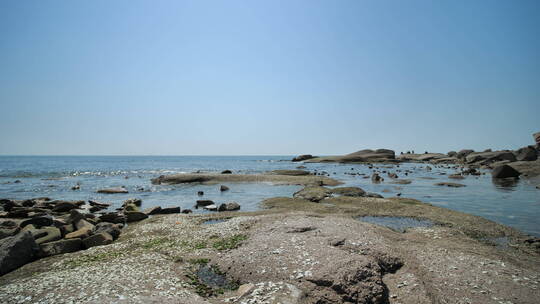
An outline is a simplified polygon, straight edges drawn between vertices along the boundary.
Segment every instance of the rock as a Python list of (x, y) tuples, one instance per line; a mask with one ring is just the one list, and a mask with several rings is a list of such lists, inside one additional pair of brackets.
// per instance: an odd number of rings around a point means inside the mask
[(210, 200), (197, 200), (196, 203), (196, 207), (202, 207), (212, 205), (214, 204), (214, 202)]
[(111, 204), (98, 202), (97, 201), (93, 201), (90, 200), (87, 202), (91, 205), (89, 206), (98, 207), (105, 209), (111, 206), (109, 205)]
[(218, 206), (214, 204), (210, 205), (207, 205), (202, 208), (209, 211), (216, 211), (218, 210)]
[(113, 240), (115, 240), (120, 236), (121, 232), (121, 228), (119, 225), (105, 222), (102, 222), (97, 224), (95, 229), (95, 233), (100, 233), (105, 232), (109, 234), (113, 237)]
[(534, 139), (536, 143), (537, 147), (540, 146), (540, 132), (536, 132), (538, 133), (534, 133), (533, 136)]
[(4, 239), (0, 244), (0, 276), (12, 271), (32, 261), (39, 249), (39, 248), (30, 232), (22, 232), (14, 236)]
[(223, 192), (224, 191), (228, 191), (229, 189), (230, 188), (224, 185), (221, 185), (220, 187), (220, 191)]
[(464, 159), (468, 154), (469, 156), (469, 154), (474, 152), (474, 150), (468, 149), (464, 149), (457, 152), (458, 153), (454, 156), (459, 159)]
[(381, 195), (376, 193), (372, 193), (368, 192), (365, 196), (367, 197), (378, 198), (385, 198)]
[(34, 217), (23, 221), (18, 225), (22, 228), (23, 228), (27, 225), (31, 224), (37, 227), (48, 226), (54, 225), (53, 224), (53, 219), (52, 217), (47, 215), (48, 216), (40, 216)]
[(252, 292), (255, 287), (255, 285), (250, 283), (246, 284), (244, 284), (239, 287), (237, 291), (237, 296), (239, 299), (248, 294)]
[(457, 152), (455, 151), (449, 151), (447, 154), (448, 157), (455, 157), (457, 156)]
[(71, 190), (80, 190), (80, 185), (76, 185), (72, 187), (71, 186)]
[(520, 173), (512, 167), (508, 165), (502, 165), (497, 167), (492, 170), (492, 177), (495, 178), (502, 178), (519, 177)]
[(204, 192), (202, 191), (198, 191), (197, 195), (198, 193), (198, 196), (203, 196), (204, 194)]
[(220, 173), (223, 174), (232, 174), (232, 171), (230, 170), (224, 170)]
[(128, 212), (138, 212), (140, 211), (138, 207), (134, 204), (130, 203), (124, 206), (124, 210)]
[(65, 212), (69, 212), (70, 210), (78, 208), (79, 206), (78, 204), (74, 202), (63, 201), (59, 201), (54, 205), (53, 210), (54, 212), (58, 212), (62, 213)]
[(123, 206), (125, 206), (129, 204), (132, 204), (138, 207), (141, 207), (142, 203), (142, 200), (140, 199), (134, 198), (130, 198), (132, 199), (125, 200), (123, 204)]
[(314, 158), (313, 157), (313, 156), (309, 154), (304, 154), (306, 155), (300, 155), (296, 157), (295, 156), (292, 160), (292, 162), (297, 162), (306, 160)]
[(82, 228), (77, 230), (73, 232), (66, 234), (64, 238), (67, 239), (79, 238), (80, 239), (86, 238), (90, 236), (93, 230), (92, 228), (88, 227), (84, 227)]
[(109, 212), (111, 213), (106, 213), (102, 215), (101, 214), (100, 220), (104, 222), (119, 223), (124, 223), (126, 220), (125, 216), (119, 214), (114, 212)]
[(460, 187), (464, 187), (467, 185), (457, 183), (445, 182), (442, 182), (434, 184), (437, 186), (444, 186), (457, 188)]
[(87, 238), (83, 239), (83, 241), (82, 242), (85, 248), (90, 248), (96, 246), (108, 245), (109, 244), (113, 242), (113, 237), (109, 234), (105, 232), (101, 232), (93, 235)]
[(159, 214), (159, 212), (163, 209), (159, 206), (155, 206), (157, 207), (152, 207), (144, 210), (143, 213), (144, 213), (148, 215), (152, 215)]
[(222, 212), (223, 211), (233, 211), (240, 210), (240, 206), (238, 203), (234, 202), (228, 202), (230, 203), (225, 203), (220, 205), (218, 209), (218, 211)]
[(538, 152), (535, 148), (531, 146), (527, 146), (527, 147), (520, 148), (520, 149), (516, 151), (516, 160), (519, 161), (533, 161), (537, 159), (538, 157)]
[(304, 170), (274, 170), (267, 173), (270, 174), (279, 175), (298, 176), (303, 176), (312, 174), (308, 171)]
[(296, 192), (293, 195), (294, 198), (298, 198), (308, 200), (314, 202), (318, 202), (332, 195), (332, 191), (329, 189), (324, 187), (318, 186), (308, 186)]
[(10, 237), (16, 234), (21, 230), (19, 226), (16, 222), (8, 220), (7, 221), (1, 222), (0, 225), (0, 239), (3, 239), (7, 237)]
[(88, 229), (92, 230), (96, 227), (93, 224), (84, 219), (81, 219), (73, 223), (74, 227), (78, 230), (79, 229), (86, 228), (90, 228)]
[(465, 161), (470, 164), (471, 163), (476, 163), (481, 162), (481, 164), (493, 163), (494, 162), (506, 160), (511, 161), (515, 161), (516, 159), (515, 155), (509, 151), (497, 151), (493, 152), (474, 152), (469, 154), (465, 157)]
[(42, 257), (46, 257), (61, 254), (74, 252), (78, 251), (82, 249), (82, 241), (77, 238), (75, 239), (68, 239), (45, 243), (40, 245), (40, 249), (39, 256)]
[(406, 179), (397, 179), (399, 180), (395, 180), (390, 183), (394, 184), (411, 184), (412, 182), (412, 180)]
[(96, 193), (111, 194), (128, 193), (128, 191), (126, 188), (122, 187), (114, 187), (110, 188), (99, 189)]
[(133, 211), (129, 211), (124, 213), (126, 217), (126, 221), (129, 222), (139, 221), (148, 218), (148, 215), (142, 212)]
[(372, 182), (374, 183), (378, 183), (382, 181), (382, 179), (378, 173), (373, 173), (373, 175), (371, 177)]
[(301, 165), (299, 166), (297, 166), (296, 169), (305, 169), (308, 167)]
[(61, 230), (55, 227), (43, 227), (45, 228), (37, 229), (29, 232), (31, 232), (34, 236), (36, 244), (40, 244), (54, 241), (58, 240), (62, 238)]
[(166, 208), (162, 208), (160, 212), (157, 214), (176, 214), (181, 212), (181, 208), (179, 207), (168, 207)]
[(192, 210), (188, 209), (183, 209), (182, 212), (183, 214), (187, 214), (192, 213)]
[(454, 174), (447, 176), (452, 179), (464, 179), (465, 177), (460, 174)]
[(358, 187), (336, 187), (338, 188), (333, 188), (331, 189), (332, 193), (337, 194), (344, 196), (355, 197), (360, 197), (365, 196), (366, 192), (362, 189)]

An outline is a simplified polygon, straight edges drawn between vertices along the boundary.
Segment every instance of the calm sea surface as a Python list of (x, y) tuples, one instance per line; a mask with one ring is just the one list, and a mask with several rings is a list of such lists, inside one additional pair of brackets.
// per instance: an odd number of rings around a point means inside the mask
[[(219, 185), (152, 185), (149, 180), (160, 175), (185, 172), (202, 171), (218, 172), (228, 169), (236, 173), (258, 173), (279, 169), (293, 169), (300, 164), (290, 162), (291, 156), (0, 156), (0, 198), (22, 199), (45, 196), (55, 199), (78, 200), (95, 200), (112, 203), (114, 208), (120, 207), (124, 199), (135, 197), (143, 199), (143, 208), (159, 205), (163, 207), (176, 206), (191, 209), (198, 198), (197, 191), (204, 191), (204, 198), (213, 200), (218, 203), (233, 201), (239, 202), (244, 211), (257, 210), (262, 199), (279, 196), (291, 196), (300, 186), (277, 186), (269, 184), (227, 184), (231, 191), (219, 192)], [(393, 172), (397, 169), (413, 171), (409, 176), (399, 176), (414, 181), (408, 185), (397, 185), (384, 182), (380, 184), (373, 184), (370, 179), (364, 179), (360, 176), (345, 174), (350, 172), (370, 174), (372, 170), (364, 165), (338, 164), (304, 164), (308, 170), (327, 171), (332, 177), (344, 182), (346, 186), (358, 186), (369, 192), (379, 193), (386, 197), (395, 196), (399, 193), (404, 197), (410, 197), (451, 209), (481, 216), (519, 229), (533, 235), (540, 236), (540, 190), (535, 188), (540, 181), (522, 179), (512, 184), (494, 184), (489, 174), (476, 177), (470, 176), (463, 180), (451, 180), (447, 176), (456, 170), (438, 168), (428, 171), (426, 164), (400, 164), (400, 168), (383, 168)], [(126, 186), (130, 193), (109, 195), (95, 193), (102, 187)], [(436, 187), (435, 183), (445, 181), (462, 183), (468, 186), (461, 188)], [(70, 188), (78, 183), (82, 186), (76, 192)]]

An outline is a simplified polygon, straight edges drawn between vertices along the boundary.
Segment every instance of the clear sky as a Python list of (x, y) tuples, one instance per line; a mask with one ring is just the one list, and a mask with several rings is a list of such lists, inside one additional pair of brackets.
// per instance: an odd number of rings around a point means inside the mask
[(485, 149), (513, 149), (533, 143), (532, 133), (540, 131), (540, 1), (430, 1), (329, 1), (10, 1), (0, 1), (0, 154), (136, 154), (171, 155), (324, 154), (343, 154), (366, 148), (446, 152), (462, 148)]

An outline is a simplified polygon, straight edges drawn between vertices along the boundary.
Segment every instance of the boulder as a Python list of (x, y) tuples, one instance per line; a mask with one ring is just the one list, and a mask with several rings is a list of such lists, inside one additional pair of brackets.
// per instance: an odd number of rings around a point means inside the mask
[(519, 161), (533, 161), (537, 159), (538, 158), (538, 154), (537, 150), (533, 147), (532, 146), (528, 146), (526, 147), (520, 148), (520, 149), (516, 151), (516, 160)]
[(123, 204), (123, 206), (128, 206), (126, 205), (132, 204), (138, 207), (141, 207), (142, 203), (142, 200), (137, 198), (130, 198), (132, 199), (125, 200)]
[(148, 215), (142, 212), (134, 211), (130, 211), (124, 213), (126, 217), (126, 221), (129, 222), (139, 221), (148, 218)]
[(18, 225), (22, 228), (26, 226), (27, 225), (31, 224), (37, 227), (48, 226), (49, 226), (53, 225), (53, 219), (51, 216), (45, 215), (47, 216), (39, 216), (24, 220)]
[(159, 214), (159, 212), (163, 209), (159, 206), (155, 206), (155, 207), (148, 208), (143, 211), (143, 213), (147, 214), (148, 215), (152, 215)]
[(224, 185), (221, 185), (220, 187), (220, 191), (223, 192), (224, 191), (228, 191), (229, 189), (230, 188)]
[(474, 150), (468, 149), (464, 149), (457, 152), (458, 153), (454, 156), (457, 157), (459, 159), (464, 159), (468, 154), (469, 156), (469, 154), (474, 152)]
[(465, 158), (466, 163), (474, 163), (481, 162), (481, 164), (485, 164), (504, 160), (513, 161), (517, 160), (513, 152), (507, 151), (496, 151), (492, 152), (475, 152), (468, 154)]
[(82, 228), (75, 231), (67, 234), (65, 235), (65, 239), (70, 239), (77, 238), (81, 239), (86, 238), (90, 236), (93, 230), (92, 228), (88, 227), (82, 227)]
[(95, 233), (100, 233), (105, 232), (109, 234), (113, 237), (113, 240), (115, 240), (120, 236), (121, 232), (121, 228), (119, 225), (105, 222), (104, 222), (96, 224)]
[(111, 244), (113, 242), (113, 238), (109, 233), (105, 232), (101, 232), (93, 235), (87, 238), (83, 239), (83, 241), (82, 242), (85, 248), (90, 248), (95, 246), (99, 246)]
[(106, 213), (102, 215), (101, 214), (100, 220), (104, 222), (117, 223), (123, 223), (126, 221), (126, 217), (123, 215), (119, 214), (115, 212), (109, 212), (111, 213)]
[(12, 271), (32, 261), (37, 253), (39, 248), (30, 232), (22, 232), (14, 236), (4, 239), (0, 244), (0, 276)]
[(293, 194), (293, 197), (308, 200), (314, 202), (318, 202), (332, 195), (332, 191), (329, 189), (324, 187), (318, 186), (308, 186)]
[(192, 210), (190, 209), (183, 209), (182, 212), (183, 214), (187, 214), (192, 213)]
[(296, 157), (295, 156), (292, 160), (292, 162), (297, 162), (307, 160), (313, 158), (313, 156), (309, 154), (304, 154), (306, 155), (300, 155)]
[(197, 200), (196, 203), (196, 207), (202, 207), (212, 205), (214, 204), (214, 202), (210, 200)]
[(495, 178), (514, 178), (518, 177), (521, 173), (512, 167), (508, 165), (502, 165), (497, 167), (492, 170), (492, 177)]
[(73, 223), (74, 227), (78, 230), (79, 229), (86, 228), (90, 228), (88, 229), (93, 230), (95, 226), (91, 223), (84, 219), (81, 219), (76, 222)]
[(61, 239), (62, 235), (60, 229), (59, 229), (55, 227), (43, 227), (45, 228), (38, 229), (31, 231), (30, 232), (34, 235), (35, 241), (38, 244), (55, 241)]
[(79, 206), (80, 205), (75, 202), (61, 201), (58, 201), (54, 206), (52, 210), (55, 212), (59, 212), (61, 213), (65, 212), (69, 212), (70, 210), (78, 208)]
[(16, 234), (21, 230), (19, 226), (16, 222), (7, 220), (1, 223), (0, 224), (0, 239), (3, 239), (7, 237), (10, 237)]
[(97, 190), (97, 193), (108, 194), (115, 194), (124, 193), (128, 193), (128, 191), (126, 188), (122, 187), (113, 187), (111, 188), (106, 188)]
[(220, 205), (218, 209), (218, 211), (222, 212), (223, 211), (233, 211), (240, 210), (240, 206), (241, 207), (238, 203), (234, 202), (228, 202), (230, 203), (225, 203)]
[(140, 210), (136, 205), (132, 203), (127, 203), (129, 204), (124, 205), (124, 207), (123, 207), (125, 211), (130, 212), (139, 212)]
[(216, 211), (218, 210), (218, 206), (214, 204), (210, 205), (207, 205), (202, 208), (209, 211)]
[(46, 257), (61, 254), (74, 252), (78, 251), (82, 249), (82, 243), (81, 239), (76, 238), (74, 239), (68, 239), (60, 240), (52, 242), (45, 243), (40, 245), (40, 249), (39, 256), (42, 257)]
[(344, 196), (355, 197), (360, 197), (365, 196), (366, 192), (362, 189), (358, 187), (339, 187), (331, 189), (332, 193), (337, 194)]
[(455, 157), (457, 156), (457, 152), (455, 151), (449, 151), (447, 154), (448, 157)]
[(220, 173), (223, 174), (232, 174), (232, 171), (230, 170), (224, 170)]
[(89, 200), (88, 202), (90, 206), (97, 207), (99, 207), (105, 209), (111, 206), (109, 205), (111, 204), (105, 203), (94, 201)]
[(533, 137), (535, 141), (538, 148), (540, 145), (540, 132), (536, 132), (538, 133), (534, 133), (533, 136)]
[(158, 214), (175, 214), (180, 213), (181, 209), (180, 207), (169, 207), (165, 208), (162, 208), (159, 212)]

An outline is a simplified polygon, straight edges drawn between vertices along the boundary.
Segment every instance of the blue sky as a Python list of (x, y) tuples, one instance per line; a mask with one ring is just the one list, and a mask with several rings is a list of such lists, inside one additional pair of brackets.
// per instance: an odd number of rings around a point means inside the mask
[(0, 1), (0, 154), (151, 154), (156, 155), (341, 154), (367, 148), (445, 152), (461, 148), (486, 149), (516, 148), (534, 143), (531, 134), (540, 130), (540, 1), (309, 1)]

